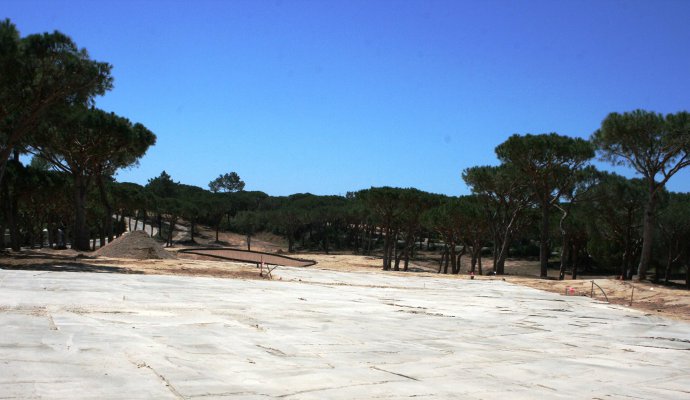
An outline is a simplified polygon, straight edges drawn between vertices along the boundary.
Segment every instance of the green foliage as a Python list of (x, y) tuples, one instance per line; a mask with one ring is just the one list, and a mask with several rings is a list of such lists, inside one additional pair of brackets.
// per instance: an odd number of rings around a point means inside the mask
[(532, 192), (524, 176), (514, 165), (503, 164), (499, 166), (482, 166), (472, 167), (464, 170), (462, 176), (467, 184), (477, 196), (477, 200), (482, 206), (492, 238), (494, 258), (494, 269), (498, 274), (503, 274), (505, 258), (507, 258), (510, 244), (515, 237), (531, 219), (527, 217), (529, 208), (532, 204)]
[(8, 19), (0, 23), (0, 162), (3, 168), (0, 172), (1, 181), (5, 163), (14, 148), (26, 145), (27, 141), (46, 116), (57, 109), (75, 105), (89, 105), (93, 100), (94, 96), (101, 95), (112, 88), (111, 65), (91, 60), (86, 50), (80, 48), (67, 36), (59, 32), (35, 34), (20, 39), (19, 34), (14, 26)]
[(536, 135), (528, 134), (523, 136), (513, 135), (495, 149), (498, 158), (505, 164), (521, 173), (526, 185), (542, 213), (540, 241), (540, 250), (541, 277), (546, 277), (550, 250), (550, 211), (558, 202), (574, 193), (579, 181), (586, 176), (584, 170), (588, 163), (594, 156), (594, 148), (591, 143), (583, 139), (564, 136), (553, 133)]
[(641, 242), (640, 230), (642, 223), (643, 212), (647, 197), (647, 191), (644, 181), (637, 179), (627, 179), (615, 174), (604, 174), (599, 182), (588, 195), (588, 200), (585, 204), (585, 209), (588, 217), (586, 221), (588, 234), (590, 238), (588, 246), (590, 253), (598, 265), (605, 270), (620, 270), (619, 274), (627, 278), (632, 275), (631, 267), (639, 255)]
[(622, 113), (611, 113), (604, 120), (600, 129), (591, 136), (603, 159), (618, 165), (627, 165), (643, 176), (648, 189), (648, 194), (644, 219), (642, 251), (638, 271), (638, 277), (644, 280), (651, 261), (654, 236), (654, 216), (659, 194), (664, 188), (669, 179), (682, 169), (690, 165), (690, 113), (684, 111), (664, 116), (660, 114), (642, 110)]
[[(663, 240), (663, 253), (666, 259), (664, 263), (665, 267), (664, 279), (668, 282), (669, 280), (674, 279), (674, 272), (685, 272), (686, 276), (686, 284), (690, 285), (690, 247), (690, 209), (690, 193), (669, 193), (668, 203), (660, 212), (659, 220), (658, 218), (660, 235)], [(658, 273), (657, 279), (661, 278)]]
[(154, 208), (150, 206), (151, 200), (147, 196), (148, 192), (142, 186), (135, 183), (126, 182), (118, 183), (117, 182), (110, 185), (110, 192), (111, 192), (115, 209), (121, 214), (131, 215), (130, 212), (141, 208)]
[[(663, 185), (679, 170), (690, 165), (690, 113), (686, 112), (664, 115), (643, 110), (622, 113), (611, 113), (604, 120), (601, 127), (592, 136), (592, 140), (599, 150), (602, 159), (610, 162), (615, 165), (625, 165), (633, 169), (651, 182), (657, 181), (659, 185)], [(659, 174), (661, 179), (656, 179)]]
[(264, 214), (254, 211), (240, 211), (234, 218), (231, 226), (234, 231), (250, 236), (259, 231), (264, 230), (267, 226), (267, 221)]
[(177, 191), (176, 187), (178, 184), (173, 181), (171, 177), (166, 171), (162, 171), (158, 177), (150, 179), (147, 184), (146, 187), (152, 194), (160, 198), (165, 198), (172, 197), (176, 195)]
[(529, 134), (523, 135), (513, 135), (507, 140), (496, 148), (496, 153), (499, 160), (515, 169), (524, 175), (527, 187), (531, 189), (533, 195), (538, 202), (543, 205), (556, 202), (577, 183), (577, 174), (594, 156), (594, 148), (591, 143), (583, 139), (564, 136), (553, 133), (536, 135)]
[(8, 164), (6, 177), (0, 185), (0, 226), (9, 227), (12, 235), (12, 240), (16, 246), (24, 245), (33, 246), (42, 243), (42, 230), (48, 227), (52, 231), (71, 219), (72, 209), (69, 193), (71, 182), (68, 176), (64, 173), (26, 166), (16, 161), (11, 160)]
[(141, 124), (132, 124), (128, 119), (94, 108), (72, 107), (65, 113), (55, 113), (35, 134), (34, 142), (30, 144), (34, 153), (50, 162), (55, 167), (66, 172), (92, 177), (98, 175), (111, 176), (118, 169), (134, 165), (156, 141), (156, 136)]
[(239, 175), (235, 172), (229, 172), (231, 173), (222, 174), (217, 178), (209, 183), (209, 188), (213, 193), (220, 192), (233, 192), (240, 191), (244, 190), (245, 182), (240, 179)]
[(81, 106), (73, 106), (65, 109), (54, 110), (34, 134), (30, 144), (32, 152), (51, 163), (54, 168), (70, 174), (74, 182), (75, 219), (74, 228), (75, 236), (74, 247), (79, 250), (89, 250), (88, 239), (86, 206), (88, 191), (92, 182), (112, 175), (120, 168), (135, 164), (151, 145), (155, 144), (156, 136), (141, 124), (133, 124), (125, 118), (93, 108), (88, 108)]

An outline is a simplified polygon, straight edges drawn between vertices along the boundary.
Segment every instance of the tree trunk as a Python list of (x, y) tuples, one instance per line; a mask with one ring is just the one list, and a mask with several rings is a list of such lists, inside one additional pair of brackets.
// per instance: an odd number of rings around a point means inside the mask
[(177, 216), (173, 215), (172, 214), (170, 221), (168, 233), (167, 245), (168, 247), (172, 247), (173, 243), (173, 238), (175, 227), (177, 220)]
[(559, 280), (564, 280), (565, 278), (566, 269), (568, 265), (568, 260), (570, 256), (570, 241), (567, 235), (563, 232), (563, 240), (560, 257)]
[[(3, 189), (5, 201), (5, 213), (10, 233), (10, 246), (13, 251), (19, 251), (21, 247), (20, 235), (20, 231), (18, 223), (17, 207), (18, 205), (14, 191), (10, 192), (9, 189), (9, 185), (4, 185)], [(4, 241), (4, 230), (2, 233)]]
[[(669, 260), (665, 275), (666, 282), (670, 281), (672, 273), (672, 268), (674, 264), (682, 260), (683, 253), (681, 240), (677, 237), (674, 239), (669, 239), (674, 243), (671, 245), (669, 245)], [(675, 256), (671, 255), (675, 253)]]
[(630, 264), (631, 252), (631, 246), (629, 238), (627, 234), (624, 239), (624, 249), (623, 258), (621, 266), (621, 270), (620, 279), (625, 281), (628, 277)]
[(548, 277), (548, 271), (549, 247), (549, 236), (550, 208), (548, 204), (541, 204), (542, 217), (542, 221), (540, 235), (540, 277), (544, 278)]
[[(392, 239), (389, 243), (389, 252), (387, 258), (387, 270), (391, 270), (393, 261), (394, 260), (394, 256), (395, 248), (394, 250), (395, 245)], [(394, 236), (393, 234), (394, 237), (397, 237), (397, 230)]]
[(510, 239), (507, 234), (503, 240), (501, 244), (500, 250), (494, 271), (498, 275), (505, 275), (505, 261), (507, 257), (510, 243)]
[(5, 229), (6, 229), (4, 224), (0, 223), (0, 252), (4, 250), (6, 248), (5, 235)]
[(497, 229), (494, 235), (494, 239), (492, 248), (493, 264), (494, 272), (498, 274), (498, 268), (499, 254), (502, 250), (504, 243), (505, 237), (502, 241), (499, 233)]
[(565, 221), (569, 215), (569, 208), (567, 205), (565, 209), (561, 209), (562, 215), (559, 221), (559, 226), (561, 234), (562, 242), (560, 258), (559, 280), (565, 280), (565, 270), (568, 265), (568, 261), (570, 257), (570, 251), (571, 241), (566, 229), (565, 225)]
[(384, 239), (383, 251), (382, 258), (382, 268), (384, 271), (387, 270), (388, 249), (388, 237), (391, 235), (387, 235)]
[(572, 280), (576, 280), (578, 276), (579, 256), (580, 250), (580, 246), (576, 245), (574, 249), (573, 250), (573, 255), (572, 276)]
[(146, 228), (146, 224), (148, 215), (147, 216), (147, 211), (148, 210), (144, 209), (142, 211), (142, 229), (145, 233)]
[(389, 249), (391, 240), (391, 235), (392, 233), (390, 227), (386, 227), (386, 233), (384, 238), (383, 255), (383, 270), (386, 271), (390, 269), (390, 263), (389, 259), (390, 253)]
[(481, 254), (481, 244), (476, 241), (472, 243), (470, 255), (471, 255), (471, 267), (470, 272), (473, 274), (477, 274), (482, 275)]
[(194, 240), (195, 222), (195, 218), (193, 217), (190, 222), (190, 242), (194, 243), (195, 242)]
[(406, 238), (402, 256), (404, 263), (403, 271), (407, 272), (408, 271), (410, 256), (414, 251), (415, 247), (415, 235), (409, 231)]
[(157, 216), (158, 231), (158, 235), (161, 239), (163, 236), (162, 229), (163, 221), (162, 214), (158, 213)]
[(455, 268), (454, 274), (459, 274), (461, 270), (461, 261), (462, 257), (466, 252), (466, 246), (463, 246), (463, 248), (459, 254), (457, 254), (456, 259), (455, 265), (456, 269)]
[(399, 265), (400, 259), (398, 249), (398, 230), (396, 229), (392, 246), (393, 246), (392, 256), (391, 260), (394, 261), (394, 268), (392, 268), (396, 271), (399, 271)]
[(452, 274), (457, 274), (457, 259), (456, 254), (457, 256), (456, 249), (456, 244), (453, 240), (450, 244), (450, 252), (451, 270)]
[(325, 254), (329, 255), (329, 237), (328, 233), (329, 233), (327, 228), (324, 228), (324, 237), (323, 242), (324, 250)]
[(650, 188), (650, 193), (648, 201), (645, 207), (643, 226), (643, 236), (642, 249), (637, 273), (639, 281), (647, 279), (647, 272), (651, 259), (652, 244), (653, 240), (654, 220), (654, 214), (657, 197), (656, 193), (653, 188)]
[[(113, 209), (108, 199), (103, 180), (100, 174), (97, 179), (97, 183), (100, 196), (103, 204), (106, 210), (106, 217), (104, 221), (105, 225), (105, 234), (109, 243), (113, 240), (113, 224), (112, 219), (113, 213)], [(101, 242), (101, 246), (105, 245)]]
[(86, 203), (87, 183), (84, 177), (79, 174), (74, 174), (74, 197), (75, 207), (74, 236), (74, 240), (72, 244), (73, 248), (80, 251), (90, 251), (89, 241), (90, 239), (86, 219)]
[[(47, 232), (47, 238), (48, 248), (53, 248), (53, 228), (52, 223), (48, 222), (46, 226)], [(1, 226), (0, 228), (0, 232), (2, 232)], [(0, 249), (2, 249), (2, 247), (0, 244)]]
[(479, 253), (477, 258), (478, 260), (477, 267), (478, 265), (478, 271), (479, 275), (483, 275), (482, 261), (481, 254), (481, 249), (480, 247)]
[[(399, 269), (400, 261), (404, 258), (409, 258), (409, 254), (410, 238), (411, 235), (408, 231), (405, 238), (405, 242), (402, 251), (400, 252), (396, 255), (395, 269), (397, 272), (400, 268)], [(397, 237), (396, 239), (396, 249), (397, 247)]]
[(690, 289), (690, 251), (687, 251), (686, 262), (685, 260), (686, 274), (686, 283), (685, 281), (686, 289)]
[(74, 234), (70, 228), (68, 223), (64, 228), (63, 240), (61, 248), (66, 250), (67, 246), (67, 243), (71, 243), (72, 246), (74, 242)]
[(99, 246), (101, 247), (105, 246), (106, 242), (106, 237), (105, 230), (103, 227), (99, 227)]

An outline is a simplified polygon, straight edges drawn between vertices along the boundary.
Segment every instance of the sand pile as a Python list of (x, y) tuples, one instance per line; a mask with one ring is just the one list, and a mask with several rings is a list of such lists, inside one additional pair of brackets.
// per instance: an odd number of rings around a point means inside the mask
[(173, 259), (177, 257), (164, 249), (160, 244), (150, 237), (143, 231), (139, 230), (123, 234), (123, 235), (96, 251), (94, 255), (115, 258), (140, 259)]

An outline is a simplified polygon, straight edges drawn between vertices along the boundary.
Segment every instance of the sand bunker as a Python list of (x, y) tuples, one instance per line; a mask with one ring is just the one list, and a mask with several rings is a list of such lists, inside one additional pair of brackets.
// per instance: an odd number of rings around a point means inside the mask
[(123, 234), (123, 235), (95, 252), (95, 255), (100, 256), (115, 258), (137, 259), (141, 260), (146, 259), (173, 259), (177, 257), (167, 251), (144, 231), (139, 230)]
[(306, 260), (274, 254), (265, 253), (226, 248), (188, 248), (178, 252), (232, 261), (259, 263), (263, 262), (267, 264), (297, 267), (304, 267), (316, 264), (316, 262), (311, 260)]

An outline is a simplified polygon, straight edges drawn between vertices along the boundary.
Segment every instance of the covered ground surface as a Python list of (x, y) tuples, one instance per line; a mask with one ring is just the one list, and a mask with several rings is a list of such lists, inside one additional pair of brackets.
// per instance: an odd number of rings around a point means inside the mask
[(50, 270), (0, 270), (0, 398), (106, 398), (127, 399), (292, 398), (296, 399), (433, 398), (619, 398), (674, 399), (687, 397), (690, 390), (690, 324), (598, 302), (579, 296), (567, 297), (495, 280), (467, 280), (438, 278), (412, 279), (404, 276), (366, 272), (346, 272), (284, 267), (275, 272), (280, 278), (271, 281), (159, 275), (57, 272)]
[[(92, 272), (107, 273), (201, 276), (225, 278), (262, 279), (255, 263), (225, 262), (215, 258), (188, 253), (178, 253), (180, 249), (197, 249), (193, 247), (175, 247), (166, 250), (177, 254), (178, 259), (164, 260), (136, 260), (119, 258), (95, 257), (92, 252), (83, 255), (71, 250), (29, 249), (0, 255), (0, 269), (19, 270)], [(511, 282), (564, 295), (566, 288), (573, 287), (576, 295), (591, 295), (591, 279), (601, 286), (612, 303), (690, 322), (690, 291), (677, 286), (667, 286), (646, 282), (619, 281), (612, 277), (584, 276), (577, 280), (539, 279), (539, 262), (520, 260), (508, 260), (506, 267), (507, 275), (501, 278)], [(433, 277), (441, 279), (470, 279), (467, 274), (468, 266), (464, 265), (461, 275), (438, 275), (431, 267), (437, 267), (434, 262), (416, 263), (410, 266), (410, 272), (381, 271), (381, 257), (346, 254), (328, 254), (298, 253), (298, 257), (318, 262), (308, 268), (336, 271), (369, 272), (418, 279)], [(606, 300), (601, 291), (595, 290), (593, 294), (595, 299)], [(498, 278), (477, 275), (477, 280)]]

